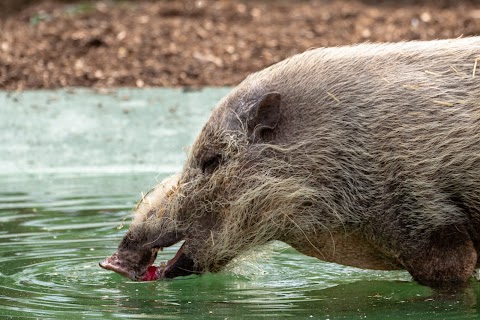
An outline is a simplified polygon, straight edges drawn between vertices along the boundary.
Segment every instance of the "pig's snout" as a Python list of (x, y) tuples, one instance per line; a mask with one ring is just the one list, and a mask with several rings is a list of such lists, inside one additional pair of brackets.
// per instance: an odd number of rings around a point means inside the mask
[(126, 269), (122, 262), (118, 257), (118, 252), (115, 252), (113, 255), (107, 258), (103, 261), (99, 263), (100, 267), (104, 268), (104, 269), (113, 271), (118, 273), (128, 278), (132, 279), (136, 278), (134, 272), (130, 271), (131, 270)]
[(132, 280), (138, 280), (144, 274), (148, 267), (148, 266), (152, 265), (156, 258), (158, 249), (153, 249), (146, 251), (142, 252), (142, 254), (134, 253), (126, 253), (119, 250), (103, 261), (99, 263), (100, 267), (104, 268), (104, 269), (113, 271), (122, 275)]

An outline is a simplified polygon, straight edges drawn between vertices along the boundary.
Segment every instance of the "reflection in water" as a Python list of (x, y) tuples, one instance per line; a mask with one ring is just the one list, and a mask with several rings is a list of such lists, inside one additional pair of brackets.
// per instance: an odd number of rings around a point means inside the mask
[[(0, 300), (2, 315), (7, 318), (34, 317), (45, 319), (78, 319), (89, 318), (116, 319), (120, 318), (135, 319), (155, 318), (182, 319), (214, 316), (224, 318), (272, 318), (288, 316), (305, 318), (338, 319), (362, 318), (375, 319), (415, 317), (419, 319), (433, 319), (438, 317), (473, 318), (477, 317), (475, 291), (447, 300), (430, 299), (431, 291), (412, 282), (406, 272), (372, 272), (325, 263), (299, 254), (284, 244), (277, 243), (258, 249), (239, 259), (224, 272), (157, 282), (135, 283), (98, 267), (98, 262), (114, 251), (126, 228), (120, 228), (123, 220), (129, 221), (130, 213), (139, 190), (145, 190), (152, 185), (152, 173), (126, 175), (80, 175), (76, 177), (50, 174), (23, 177), (24, 179), (0, 176), (0, 185), (4, 185), (2, 180), (9, 180), (9, 191), (0, 193)], [(160, 253), (160, 260), (169, 259), (179, 248), (171, 247)]]

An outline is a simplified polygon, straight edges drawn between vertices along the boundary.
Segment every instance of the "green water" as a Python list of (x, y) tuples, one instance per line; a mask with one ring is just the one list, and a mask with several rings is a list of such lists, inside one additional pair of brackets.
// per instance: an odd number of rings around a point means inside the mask
[[(325, 263), (302, 255), (281, 243), (274, 243), (241, 257), (222, 273), (187, 277), (158, 282), (136, 283), (98, 267), (98, 263), (113, 252), (128, 227), (132, 208), (139, 197), (159, 180), (181, 168), (185, 153), (182, 148), (188, 146), (215, 103), (229, 90), (220, 88), (191, 92), (176, 90), (125, 90), (99, 93), (83, 90), (13, 94), (0, 93), (0, 319), (242, 319), (287, 317), (305, 319), (480, 319), (477, 309), (480, 286), (476, 282), (465, 293), (452, 297), (436, 298), (428, 288), (415, 284), (406, 272), (374, 272)], [(171, 258), (179, 246), (166, 249), (158, 255), (162, 261)]]

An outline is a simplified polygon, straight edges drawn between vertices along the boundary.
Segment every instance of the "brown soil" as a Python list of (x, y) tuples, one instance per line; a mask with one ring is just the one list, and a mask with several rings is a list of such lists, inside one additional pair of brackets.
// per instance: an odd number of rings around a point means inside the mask
[(474, 0), (405, 1), (385, 0), (318, 0), (304, 1), (272, 0), (254, 1), (250, 0), (116, 1), (54, 1), (2, 0), (0, 7), (0, 89), (51, 88), (74, 86), (104, 87), (121, 86), (180, 86), (235, 85), (248, 74), (312, 47), (331, 46), (370, 41), (398, 41), (402, 40), (448, 38), (480, 34), (480, 1)]

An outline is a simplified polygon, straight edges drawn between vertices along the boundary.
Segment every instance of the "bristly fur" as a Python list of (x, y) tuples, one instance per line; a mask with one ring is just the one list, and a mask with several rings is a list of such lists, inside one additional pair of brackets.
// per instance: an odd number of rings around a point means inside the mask
[[(150, 234), (149, 239), (155, 239), (171, 229), (177, 229), (187, 240), (186, 252), (202, 271), (215, 271), (249, 248), (277, 239), (287, 242), (302, 252), (326, 260), (381, 269), (405, 267), (422, 283), (435, 286), (435, 282), (461, 283), (476, 264), (476, 252), (479, 248), (480, 203), (480, 80), (473, 70), (480, 53), (480, 37), (462, 39), (388, 44), (364, 44), (353, 46), (310, 50), (251, 75), (218, 104), (190, 150), (186, 164), (173, 189), (157, 203), (154, 211), (135, 221), (136, 232)], [(261, 97), (271, 91), (281, 94), (280, 120), (273, 130), (267, 130), (261, 138), (251, 136), (247, 124), (249, 111)], [(445, 254), (458, 251), (467, 256), (466, 260), (446, 266), (437, 273), (416, 272), (427, 268), (415, 255), (423, 255), (423, 259), (443, 261), (439, 243), (445, 247)], [(211, 174), (201, 170), (212, 155), (219, 155), (219, 165)], [(439, 240), (450, 236), (454, 239), (451, 249)]]

